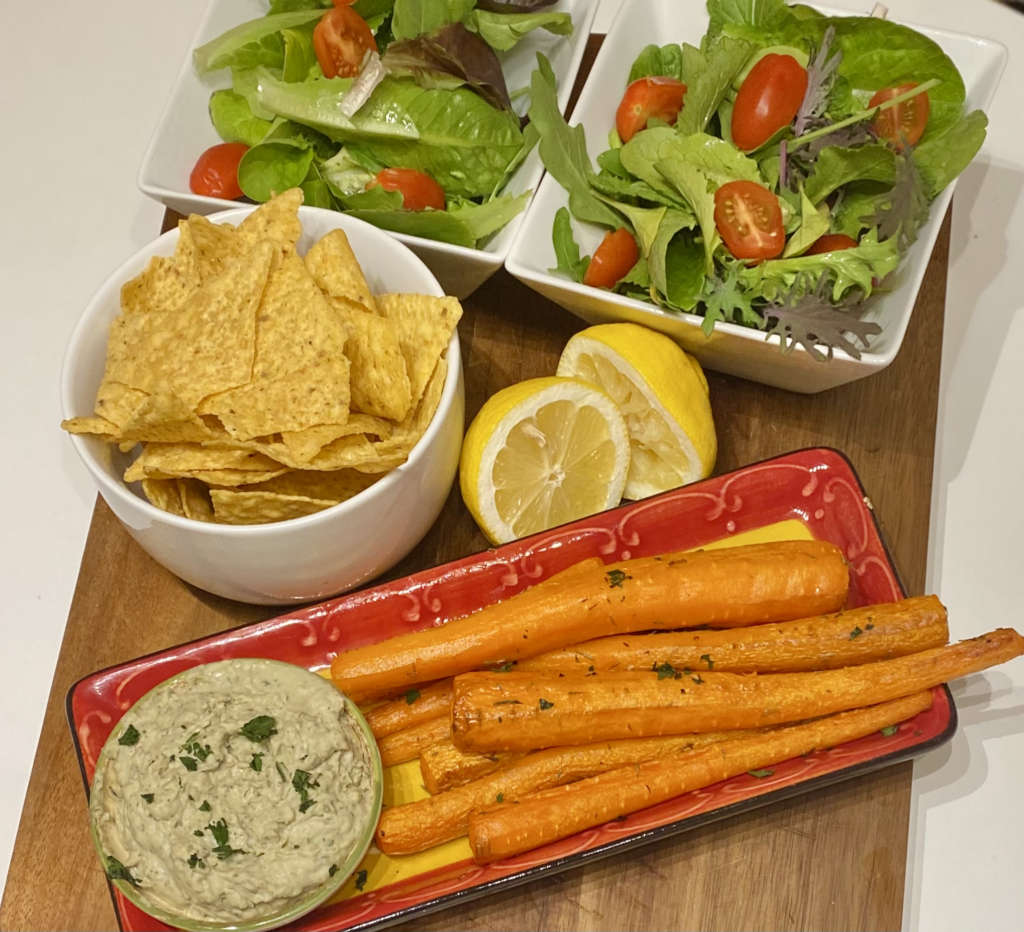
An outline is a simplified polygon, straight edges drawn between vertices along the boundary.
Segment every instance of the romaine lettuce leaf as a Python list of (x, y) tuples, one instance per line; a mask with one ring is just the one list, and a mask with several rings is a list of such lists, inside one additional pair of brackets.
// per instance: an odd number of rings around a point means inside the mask
[(306, 27), (287, 29), (282, 30), (281, 35), (284, 42), (284, 53), (282, 71), (283, 80), (287, 82), (305, 81), (314, 69), (319, 73), (319, 67), (312, 41), (313, 24)]
[(785, 22), (794, 17), (784, 0), (708, 0), (709, 26), (707, 35), (710, 39), (718, 36), (726, 26), (745, 26), (766, 33), (777, 31)]
[(392, 21), (392, 32), (396, 40), (410, 39), (425, 33), (429, 33), (448, 23), (462, 21), (468, 15), (475, 5), (475, 0), (395, 0)]
[(571, 36), (573, 29), (572, 19), (568, 13), (547, 11), (543, 12), (503, 14), (474, 9), (470, 12), (464, 21), (467, 28), (473, 32), (478, 33), (485, 42), (497, 51), (507, 51), (514, 47), (521, 39), (535, 29), (542, 28), (551, 33), (562, 36)]
[(913, 152), (913, 160), (920, 174), (928, 197), (933, 199), (955, 178), (964, 170), (978, 152), (985, 139), (988, 120), (984, 112), (977, 110), (966, 115), (945, 135), (923, 139)]
[(249, 69), (259, 66), (282, 67), (284, 62), (284, 42), (280, 35), (281, 30), (294, 28), (321, 19), (324, 10), (319, 7), (265, 16), (239, 25), (193, 51), (193, 63), (200, 76), (227, 67), (233, 67)]

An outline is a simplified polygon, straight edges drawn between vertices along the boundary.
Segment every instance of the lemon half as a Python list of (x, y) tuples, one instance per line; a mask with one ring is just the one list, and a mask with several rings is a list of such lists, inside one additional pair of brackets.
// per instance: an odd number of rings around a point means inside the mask
[(709, 398), (708, 385), (700, 365), (667, 336), (629, 322), (593, 326), (573, 336), (564, 348), (557, 370), (559, 376), (574, 377), (598, 386), (616, 402), (626, 420), (631, 446), (630, 467), (624, 494), (626, 499), (641, 499), (709, 476), (717, 456), (717, 441)]
[(573, 378), (548, 377), (525, 381), (498, 392), (486, 401), (465, 435), (460, 464), (460, 485), (465, 503), (478, 524), (493, 543), (503, 543), (619, 505), (629, 468), (630, 443), (624, 419), (615, 403), (601, 389)]

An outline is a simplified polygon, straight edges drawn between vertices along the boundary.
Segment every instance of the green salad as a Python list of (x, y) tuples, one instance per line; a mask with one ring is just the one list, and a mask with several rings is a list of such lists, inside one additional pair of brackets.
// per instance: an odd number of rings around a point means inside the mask
[[(553, 235), (558, 271), (577, 281), (657, 304), (664, 309), (701, 315), (707, 336), (719, 320), (778, 335), (784, 352), (800, 344), (816, 359), (830, 358), (837, 347), (857, 358), (880, 328), (863, 317), (927, 219), (930, 202), (969, 164), (985, 138), (987, 119), (981, 111), (965, 112), (965, 86), (955, 65), (936, 43), (907, 27), (873, 17), (827, 17), (803, 5), (789, 6), (782, 0), (708, 0), (709, 28), (700, 45), (649, 45), (633, 63), (606, 150), (591, 164), (582, 126), (569, 127), (560, 113), (544, 61), (534, 77), (529, 115), (541, 138), (540, 153), (546, 168), (568, 192), (568, 206), (556, 214)], [(592, 257), (580, 257), (570, 216), (610, 230)]]
[(467, 247), (478, 247), (524, 209), (530, 195), (503, 193), (510, 178), (537, 140), (513, 108), (513, 98), (529, 89), (508, 90), (499, 56), (537, 28), (565, 37), (573, 31), (569, 14), (545, 9), (553, 0), (334, 0), (271, 0), (268, 15), (235, 27), (192, 53), (200, 77), (229, 68), (233, 86), (211, 94), (210, 119), (224, 143), (202, 153), (189, 181), (194, 194), (262, 202), (289, 188), (302, 187), (306, 204), (344, 211), (386, 229)]

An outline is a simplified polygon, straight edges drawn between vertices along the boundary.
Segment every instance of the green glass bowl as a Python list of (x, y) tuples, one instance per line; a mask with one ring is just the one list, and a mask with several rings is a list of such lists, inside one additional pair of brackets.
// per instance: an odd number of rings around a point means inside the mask
[[(123, 879), (109, 881), (128, 900), (145, 913), (172, 927), (191, 932), (260, 932), (290, 923), (309, 913), (334, 895), (356, 870), (372, 842), (382, 806), (383, 770), (378, 747), (369, 726), (356, 705), (346, 696), (337, 692), (331, 681), (307, 670), (308, 675), (343, 698), (346, 710), (362, 736), (367, 749), (371, 767), (372, 795), (369, 818), (352, 850), (332, 877), (286, 908), (257, 920), (237, 923), (206, 922), (169, 912), (148, 902), (143, 892)], [(102, 866), (106, 869), (107, 855), (102, 846), (93, 805), (96, 776), (101, 772), (107, 751), (120, 737), (123, 729), (116, 727), (105, 743), (97, 761), (90, 793), (90, 818), (92, 838)], [(122, 717), (122, 721), (170, 683), (196, 669), (191, 668), (170, 678), (143, 695)], [(209, 667), (218, 664), (250, 665), (271, 663), (296, 669), (303, 669), (277, 660), (257, 658), (239, 658), (200, 665)]]

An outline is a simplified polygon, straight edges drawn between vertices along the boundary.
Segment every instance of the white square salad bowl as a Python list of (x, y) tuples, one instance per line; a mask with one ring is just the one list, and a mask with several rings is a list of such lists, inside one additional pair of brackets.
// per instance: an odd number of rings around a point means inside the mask
[[(128, 532), (155, 560), (188, 583), (226, 598), (257, 604), (285, 604), (318, 600), (358, 586), (384, 572), (409, 553), (428, 531), (447, 500), (457, 470), (464, 428), (464, 385), (457, 329), (445, 351), (449, 365), (439, 405), (430, 424), (404, 463), (349, 500), (305, 517), (273, 523), (243, 526), (206, 523), (160, 511), (145, 498), (139, 483), (126, 484), (122, 477), (133, 456), (91, 435), (70, 435), (70, 440), (97, 485), (98, 491)], [(120, 312), (120, 286), (141, 272), (153, 256), (173, 256), (179, 233), (175, 227), (139, 251), (110, 276), (86, 307), (70, 338), (62, 369), (61, 400), (65, 418), (90, 414), (104, 372), (109, 324)], [(300, 207), (303, 234), (298, 243), (299, 255), (332, 229), (344, 229), (373, 293), (402, 292), (443, 296), (441, 288), (423, 262), (385, 232), (355, 218), (324, 209)], [(215, 221), (238, 224), (256, 207), (240, 206), (210, 217)]]
[[(181, 213), (209, 214), (226, 209), (231, 202), (191, 193), (188, 177), (200, 154), (221, 141), (210, 120), (208, 106), (212, 91), (232, 86), (228, 69), (201, 79), (193, 67), (191, 51), (242, 23), (267, 14), (267, 0), (212, 0), (196, 34), (140, 166), (137, 183), (144, 194)], [(598, 0), (559, 0), (549, 9), (571, 14), (574, 34), (566, 38), (535, 29), (508, 52), (498, 53), (510, 92), (529, 85), (539, 51), (550, 60), (557, 80), (559, 105), (565, 111), (584, 54)], [(478, 250), (400, 233), (391, 234), (412, 249), (428, 266), (447, 294), (461, 298), (469, 295), (503, 265), (525, 213), (521, 213)], [(514, 173), (504, 192), (517, 195), (536, 190), (543, 174), (543, 167), (536, 147)], [(528, 105), (528, 97), (516, 103), (520, 111)]]
[[(556, 264), (551, 231), (556, 211), (568, 205), (568, 194), (552, 176), (546, 175), (521, 225), (506, 264), (510, 273), (541, 294), (589, 322), (631, 321), (669, 334), (708, 368), (803, 394), (819, 392), (881, 371), (895, 359), (902, 343), (928, 262), (955, 187), (955, 180), (932, 203), (929, 217), (894, 275), (894, 286), (864, 316), (883, 328), (859, 360), (838, 348), (830, 361), (818, 362), (799, 344), (784, 356), (776, 339), (766, 342), (764, 332), (718, 321), (709, 339), (703, 335), (700, 316), (660, 309), (655, 305), (574, 282), (550, 271)], [(608, 132), (615, 124), (615, 112), (625, 90), (631, 65), (645, 45), (673, 42), (699, 46), (709, 22), (704, 0), (625, 0), (607, 35), (573, 113), (572, 123), (584, 126), (591, 162), (607, 147)], [(995, 93), (1008, 53), (1003, 45), (989, 40), (906, 23), (938, 44), (953, 60), (966, 82), (966, 110), (985, 109)], [(573, 220), (573, 227), (582, 254), (591, 254), (603, 237), (603, 229)], [(828, 15), (849, 15), (849, 11), (816, 7)]]

